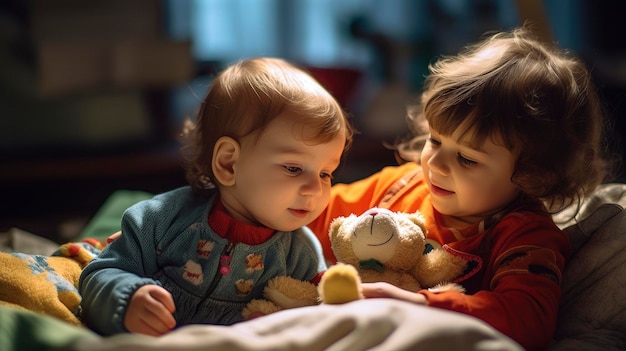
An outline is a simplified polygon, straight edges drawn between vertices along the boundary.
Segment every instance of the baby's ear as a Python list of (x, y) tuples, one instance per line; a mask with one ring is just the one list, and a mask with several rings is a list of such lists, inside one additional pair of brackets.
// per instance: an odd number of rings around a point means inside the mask
[(213, 151), (212, 164), (212, 171), (218, 183), (224, 186), (231, 186), (235, 185), (235, 169), (234, 165), (239, 156), (240, 150), (240, 146), (238, 142), (232, 138), (224, 136), (219, 138), (215, 144)]

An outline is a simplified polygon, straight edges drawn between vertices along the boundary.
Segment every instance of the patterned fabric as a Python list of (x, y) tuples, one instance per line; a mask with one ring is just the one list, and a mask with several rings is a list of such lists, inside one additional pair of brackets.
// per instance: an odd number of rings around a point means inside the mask
[(79, 275), (86, 264), (99, 254), (103, 246), (98, 240), (87, 239), (81, 242), (75, 242), (63, 244), (51, 256), (35, 255), (20, 253), (0, 253), (0, 305), (26, 309), (52, 316), (76, 325), (81, 324), (77, 316), (81, 299), (77, 289)]

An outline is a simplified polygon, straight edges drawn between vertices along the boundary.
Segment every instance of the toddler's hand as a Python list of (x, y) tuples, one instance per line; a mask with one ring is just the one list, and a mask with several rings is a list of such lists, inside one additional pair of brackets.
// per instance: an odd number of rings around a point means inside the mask
[(144, 334), (155, 336), (163, 335), (171, 330), (176, 326), (176, 322), (173, 316), (175, 309), (175, 305), (170, 293), (162, 287), (155, 285), (144, 285), (138, 289), (131, 297), (124, 319), (124, 325), (129, 332)]
[(425, 296), (419, 293), (405, 290), (391, 284), (384, 282), (378, 282), (374, 283), (362, 283), (361, 286), (363, 295), (367, 298), (392, 298), (423, 305), (427, 305), (427, 300)]

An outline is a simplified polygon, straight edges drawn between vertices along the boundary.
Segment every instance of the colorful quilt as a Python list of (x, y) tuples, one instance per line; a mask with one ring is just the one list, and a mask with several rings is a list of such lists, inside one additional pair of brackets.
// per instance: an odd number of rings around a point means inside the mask
[(63, 244), (50, 256), (0, 252), (0, 306), (8, 306), (37, 312), (55, 317), (75, 325), (80, 325), (81, 323), (78, 317), (81, 298), (77, 289), (79, 277), (83, 267), (102, 251), (103, 246), (98, 240), (86, 239), (82, 241)]

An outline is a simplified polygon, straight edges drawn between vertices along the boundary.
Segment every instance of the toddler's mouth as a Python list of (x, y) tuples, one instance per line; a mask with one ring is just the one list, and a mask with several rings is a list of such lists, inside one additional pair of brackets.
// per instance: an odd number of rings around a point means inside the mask
[(444, 195), (449, 195), (454, 194), (454, 192), (449, 190), (447, 190), (431, 183), (431, 192), (434, 194), (443, 196)]

